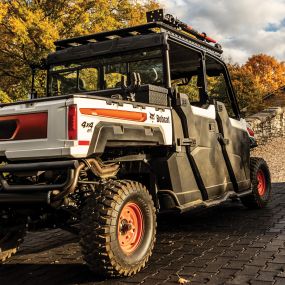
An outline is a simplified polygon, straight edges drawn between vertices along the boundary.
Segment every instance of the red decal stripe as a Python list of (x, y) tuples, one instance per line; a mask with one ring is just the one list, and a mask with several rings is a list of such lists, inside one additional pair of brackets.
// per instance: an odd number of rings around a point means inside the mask
[(78, 145), (90, 145), (90, 141), (86, 141), (80, 140), (78, 141)]
[(17, 115), (3, 116), (0, 117), (0, 140), (17, 140), (36, 139), (40, 139), (47, 138), (47, 134), (48, 112), (40, 112), (42, 113), (21, 114)]
[(80, 110), (81, 114), (88, 115), (100, 116), (117, 119), (127, 120), (134, 121), (143, 122), (147, 120), (147, 114), (143, 112), (136, 112), (120, 110), (105, 109), (89, 108), (80, 108)]

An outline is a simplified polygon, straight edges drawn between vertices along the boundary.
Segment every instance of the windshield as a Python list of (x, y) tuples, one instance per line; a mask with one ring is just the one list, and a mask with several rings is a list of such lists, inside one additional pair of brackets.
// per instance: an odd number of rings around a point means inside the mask
[(121, 87), (122, 76), (125, 76), (129, 85), (131, 80), (130, 78), (132, 73), (135, 72), (140, 74), (142, 84), (150, 84), (163, 86), (163, 67), (162, 52), (159, 50), (151, 50), (142, 52), (123, 54), (125, 55), (100, 58), (80, 63), (71, 63), (63, 65), (56, 65), (51, 67), (49, 74), (49, 93), (53, 96), (73, 93), (94, 91)]

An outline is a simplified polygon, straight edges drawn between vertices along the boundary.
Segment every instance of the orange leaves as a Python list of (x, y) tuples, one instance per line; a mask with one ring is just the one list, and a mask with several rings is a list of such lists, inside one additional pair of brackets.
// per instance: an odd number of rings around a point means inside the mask
[(186, 279), (180, 277), (178, 280), (178, 284), (183, 284), (181, 285), (185, 284), (190, 283), (190, 281)]
[(284, 63), (277, 61), (274, 57), (267, 55), (261, 54), (251, 56), (248, 60), (244, 65), (240, 66), (236, 64), (229, 64), (228, 66), (231, 76), (232, 80), (240, 105), (241, 109), (246, 108), (249, 113), (253, 113), (258, 111), (264, 107), (263, 98), (264, 96), (280, 87), (285, 85), (285, 68)]
[(187, 284), (191, 282), (190, 280), (180, 277), (177, 273), (178, 280), (178, 284)]
[(259, 54), (253, 56), (249, 58), (245, 65), (255, 77), (258, 82), (264, 93), (268, 93), (273, 91), (284, 85), (285, 85), (285, 67), (283, 62), (283, 64), (279, 62), (273, 57), (268, 55), (263, 54)]
[(249, 113), (255, 113), (258, 109), (262, 108), (262, 93), (261, 88), (258, 81), (250, 69), (245, 66), (233, 65), (229, 65), (228, 67), (231, 75), (232, 83), (234, 87), (239, 103), (241, 109), (246, 108)]

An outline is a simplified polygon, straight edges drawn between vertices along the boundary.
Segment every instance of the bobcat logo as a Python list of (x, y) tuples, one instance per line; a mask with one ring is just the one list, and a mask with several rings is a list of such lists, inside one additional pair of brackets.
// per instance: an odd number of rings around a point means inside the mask
[(154, 121), (155, 119), (155, 113), (149, 113), (150, 117), (149, 115), (150, 120)]

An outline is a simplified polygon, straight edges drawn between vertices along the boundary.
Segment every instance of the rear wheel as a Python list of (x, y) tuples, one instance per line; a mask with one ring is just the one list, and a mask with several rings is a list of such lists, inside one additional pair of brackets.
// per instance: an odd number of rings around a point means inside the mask
[(252, 192), (251, 194), (241, 198), (242, 203), (249, 208), (264, 208), (268, 203), (270, 199), (271, 195), (271, 183), (270, 172), (268, 166), (265, 161), (261, 158), (253, 157), (250, 161), (251, 182)]
[(102, 187), (102, 189), (89, 198), (82, 212), (81, 229), (81, 245), (84, 258), (91, 270), (101, 275), (116, 276), (129, 276), (135, 274), (143, 268), (151, 255), (154, 246), (156, 231), (156, 215), (153, 201), (145, 186), (137, 182), (124, 180), (122, 181), (112, 181)]
[(19, 245), (23, 242), (25, 233), (26, 231), (26, 225), (25, 221), (21, 218), (20, 220), (16, 215), (9, 213), (2, 213), (2, 217), (0, 219), (0, 263), (4, 262), (17, 252)]

